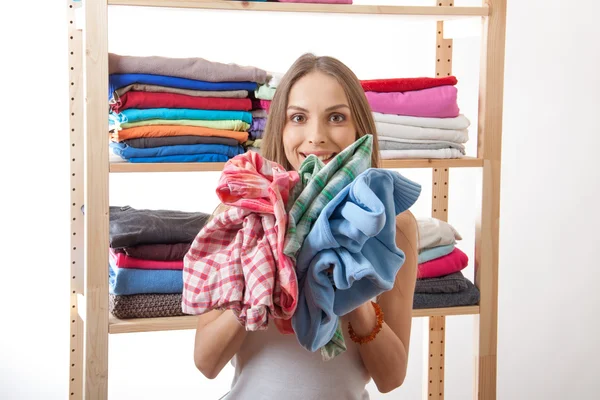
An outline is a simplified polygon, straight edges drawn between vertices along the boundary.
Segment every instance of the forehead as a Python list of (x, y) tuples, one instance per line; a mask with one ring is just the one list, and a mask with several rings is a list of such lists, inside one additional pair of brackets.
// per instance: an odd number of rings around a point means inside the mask
[(343, 88), (335, 78), (321, 72), (316, 71), (308, 74), (299, 79), (292, 87), (289, 94), (288, 105), (292, 105), (302, 107), (308, 109), (313, 109), (326, 108), (332, 105), (343, 104), (348, 104), (347, 98)]

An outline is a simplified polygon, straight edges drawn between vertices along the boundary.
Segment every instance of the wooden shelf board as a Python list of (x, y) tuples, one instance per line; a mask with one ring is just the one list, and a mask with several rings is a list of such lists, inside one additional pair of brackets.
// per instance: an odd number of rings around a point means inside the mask
[[(110, 164), (110, 173), (131, 173), (135, 172), (139, 173), (160, 172), (182, 172), (205, 171), (221, 171), (225, 163), (214, 162), (204, 163), (136, 163), (121, 162)], [(390, 169), (401, 168), (444, 168), (467, 167), (483, 167), (483, 160), (472, 157), (466, 157), (459, 159), (409, 159), (387, 160), (382, 160), (382, 167)]]
[(474, 7), (432, 6), (400, 6), (366, 5), (323, 4), (313, 3), (292, 3), (262, 2), (201, 0), (190, 1), (180, 0), (108, 0), (109, 5), (154, 7), (229, 10), (258, 11), (308, 13), (335, 13), (358, 14), (394, 15), (425, 17), (435, 17), (435, 20), (443, 20), (467, 17), (481, 17), (490, 15), (488, 6)]
[[(143, 318), (122, 320), (109, 316), (109, 334), (144, 332), (196, 329), (197, 316), (187, 316), (156, 318)], [(456, 307), (432, 309), (423, 309), (413, 310), (413, 317), (445, 316), (462, 315), (474, 315), (479, 313), (479, 306), (467, 306), (465, 307)]]

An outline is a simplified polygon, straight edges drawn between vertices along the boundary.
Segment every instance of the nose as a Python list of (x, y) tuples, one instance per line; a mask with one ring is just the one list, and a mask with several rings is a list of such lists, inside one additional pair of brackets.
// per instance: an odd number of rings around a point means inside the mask
[(314, 145), (318, 145), (326, 143), (327, 137), (327, 133), (326, 126), (322, 122), (316, 121), (308, 128), (307, 138), (309, 143)]

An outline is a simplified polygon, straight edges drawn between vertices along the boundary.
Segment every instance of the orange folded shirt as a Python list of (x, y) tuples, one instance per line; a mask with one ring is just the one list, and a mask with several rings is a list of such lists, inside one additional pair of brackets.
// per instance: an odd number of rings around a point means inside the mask
[(118, 142), (130, 139), (139, 138), (181, 136), (189, 135), (198, 136), (211, 136), (233, 138), (242, 143), (248, 140), (248, 132), (241, 132), (196, 126), (176, 125), (148, 125), (112, 131), (110, 137), (113, 141)]

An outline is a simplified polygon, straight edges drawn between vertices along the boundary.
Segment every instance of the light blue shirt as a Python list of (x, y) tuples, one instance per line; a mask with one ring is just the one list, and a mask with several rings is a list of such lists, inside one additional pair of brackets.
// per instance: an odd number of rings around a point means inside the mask
[[(337, 327), (338, 318), (348, 313), (367, 301), (392, 288), (397, 273), (405, 260), (405, 254), (396, 245), (396, 216), (414, 204), (421, 192), (421, 186), (393, 171), (371, 168), (365, 171), (341, 191), (325, 206), (305, 240), (298, 255), (296, 267), (299, 284), (299, 297), (297, 309), (292, 319), (293, 328), (301, 345), (314, 352), (330, 341)], [(326, 272), (331, 266), (333, 270), (332, 276)]]

